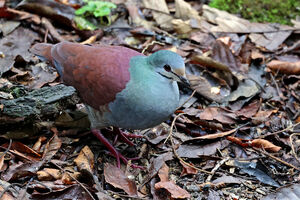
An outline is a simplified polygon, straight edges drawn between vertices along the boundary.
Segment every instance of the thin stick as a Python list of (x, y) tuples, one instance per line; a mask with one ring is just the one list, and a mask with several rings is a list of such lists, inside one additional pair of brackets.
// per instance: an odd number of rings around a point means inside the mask
[(274, 156), (273, 155), (268, 153), (256, 148), (253, 148), (254, 150), (263, 154), (270, 157), (271, 158), (279, 162), (280, 162), (285, 165), (295, 169), (299, 171), (300, 171), (300, 169), (297, 167), (278, 158)]
[(143, 49), (141, 53), (144, 54), (147, 49), (154, 44), (164, 45), (165, 44), (160, 42), (153, 40), (155, 41), (153, 41), (149, 44), (146, 45), (144, 49)]
[(179, 160), (186, 165), (192, 168), (202, 172), (204, 173), (211, 174), (211, 172), (198, 168), (188, 163), (181, 158), (177, 153), (175, 149), (175, 145), (173, 141), (172, 131), (174, 126), (175, 126), (175, 122), (178, 117), (184, 114), (185, 113), (181, 113), (179, 114), (173, 119), (170, 129), (169, 134), (165, 141), (164, 142), (164, 143), (170, 138), (171, 143), (173, 152), (177, 159)]
[(12, 144), (12, 139), (10, 139), (9, 145), (7, 149), (6, 147), (6, 149), (2, 154), (0, 157), (1, 160), (3, 156), (4, 157), (8, 152), (8, 150), (9, 152)]
[(300, 133), (293, 133), (292, 136), (291, 134), (289, 138), (290, 140), (292, 152), (297, 161), (300, 163), (300, 161), (295, 151), (295, 148), (293, 144), (293, 139), (292, 141), (293, 136), (300, 135)]
[(180, 106), (175, 110), (177, 110), (182, 107), (189, 101), (190, 101), (190, 100), (194, 95), (197, 91), (195, 89), (193, 92), (187, 100)]
[(89, 195), (93, 200), (96, 200), (87, 188), (80, 182), (70, 173), (65, 170), (55, 163), (54, 162), (50, 162), (53, 164), (57, 167), (62, 171), (65, 173), (66, 173), (80, 185)]
[(206, 182), (210, 182), (213, 176), (218, 169), (226, 162), (231, 158), (229, 157), (227, 157), (223, 159), (219, 162), (217, 164), (212, 170), (210, 175), (207, 177)]
[(181, 113), (179, 114), (175, 117), (174, 118), (171, 125), (168, 136), (165, 140), (163, 144), (165, 144), (170, 137), (171, 139), (173, 128), (178, 117), (182, 115), (184, 115), (184, 113)]
[(298, 125), (300, 124), (300, 122), (297, 123), (286, 128), (282, 130), (277, 131), (266, 135), (261, 136), (258, 138), (264, 138), (268, 136), (275, 135), (279, 133), (281, 133), (292, 129)]

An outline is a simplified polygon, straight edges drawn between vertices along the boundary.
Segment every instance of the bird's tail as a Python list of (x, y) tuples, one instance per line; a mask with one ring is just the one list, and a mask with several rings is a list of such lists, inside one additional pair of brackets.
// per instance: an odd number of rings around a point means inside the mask
[(33, 54), (37, 55), (40, 59), (44, 61), (47, 60), (52, 62), (51, 50), (53, 46), (52, 44), (42, 43), (37, 43), (39, 44), (35, 44), (30, 50)]

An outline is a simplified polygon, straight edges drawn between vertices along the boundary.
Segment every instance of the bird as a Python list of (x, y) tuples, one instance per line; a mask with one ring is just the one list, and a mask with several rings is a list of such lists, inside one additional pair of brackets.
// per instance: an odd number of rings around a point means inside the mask
[[(117, 166), (120, 167), (120, 158), (126, 165), (128, 161), (104, 136), (100, 130), (106, 127), (113, 127), (134, 130), (139, 130), (153, 127), (170, 118), (179, 105), (180, 94), (177, 82), (189, 85), (188, 81), (185, 74), (185, 64), (183, 58), (176, 53), (168, 50), (159, 50), (148, 56), (126, 47), (120, 46), (98, 45), (86, 45), (70, 42), (61, 42), (56, 44), (40, 43), (35, 44), (30, 50), (33, 54), (37, 55), (39, 59), (49, 62), (57, 70), (63, 84), (72, 86), (76, 89), (79, 96), (86, 107), (89, 119), (91, 123), (91, 131), (108, 149), (117, 160)], [(116, 133), (121, 136), (126, 143), (132, 144), (120, 130)]]

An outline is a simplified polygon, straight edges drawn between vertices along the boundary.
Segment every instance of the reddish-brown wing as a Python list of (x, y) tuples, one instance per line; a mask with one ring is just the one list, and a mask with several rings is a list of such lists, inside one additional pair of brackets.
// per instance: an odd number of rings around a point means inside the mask
[[(62, 79), (65, 84), (75, 87), (84, 102), (98, 110), (100, 106), (105, 105), (114, 100), (117, 93), (121, 92), (125, 88), (127, 83), (130, 79), (129, 66), (131, 65), (129, 64), (131, 57), (143, 54), (124, 47), (116, 46), (89, 46), (66, 42), (62, 42), (52, 47), (51, 52), (52, 63), (58, 68), (61, 66)], [(48, 58), (49, 56), (45, 55), (44, 57)], [(43, 52), (49, 52), (44, 50)]]

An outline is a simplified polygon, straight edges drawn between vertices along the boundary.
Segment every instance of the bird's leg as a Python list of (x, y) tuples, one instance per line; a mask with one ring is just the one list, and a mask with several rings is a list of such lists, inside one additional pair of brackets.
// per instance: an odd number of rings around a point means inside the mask
[[(127, 166), (127, 164), (129, 160), (136, 160), (140, 158), (127, 158), (120, 153), (103, 135), (98, 129), (92, 129), (91, 131), (93, 134), (95, 136), (105, 145), (113, 156), (116, 157), (117, 163), (118, 168), (120, 168), (120, 158)], [(143, 167), (137, 165), (131, 164), (131, 167), (135, 168), (144, 169)], [(128, 140), (127, 137), (126, 139)]]
[(111, 153), (112, 155), (116, 157), (117, 163), (118, 168), (120, 168), (120, 155), (121, 155), (111, 143), (110, 145), (110, 143), (102, 134), (98, 129), (92, 129), (91, 131), (95, 137), (96, 136), (101, 142), (101, 143), (105, 145)]
[(115, 139), (114, 140), (114, 145), (117, 142), (118, 138), (119, 138), (126, 143), (131, 146), (134, 146), (134, 143), (129, 140), (128, 138), (141, 138), (144, 136), (141, 136), (133, 134), (129, 134), (125, 133), (118, 128), (117, 127), (113, 127), (113, 131), (116, 135)]

